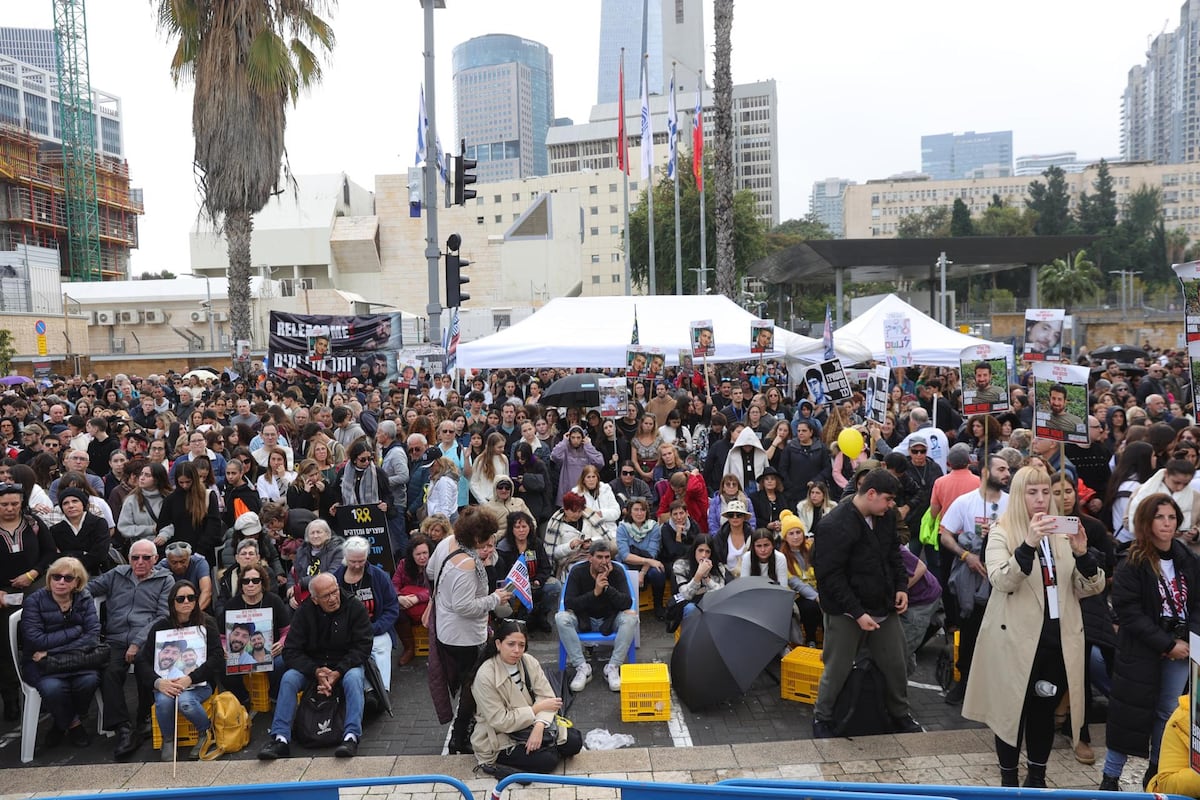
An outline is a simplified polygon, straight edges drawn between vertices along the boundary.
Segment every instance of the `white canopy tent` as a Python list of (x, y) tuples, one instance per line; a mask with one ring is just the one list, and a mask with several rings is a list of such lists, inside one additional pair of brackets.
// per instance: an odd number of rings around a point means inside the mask
[(911, 324), (912, 351), (914, 364), (921, 366), (959, 367), (961, 352), (968, 347), (994, 343), (958, 332), (939, 323), (892, 293), (834, 333), (835, 348), (851, 342), (867, 347), (877, 361), (886, 362), (884, 339), (884, 320), (890, 314), (896, 313), (908, 318)]
[[(713, 320), (716, 355), (709, 358), (710, 362), (755, 361), (760, 355), (750, 353), (750, 331), (753, 315), (724, 296), (618, 296), (606, 297), (556, 298), (525, 320), (493, 335), (458, 346), (457, 367), (467, 369), (511, 367), (568, 367), (613, 368), (624, 366), (636, 314), (641, 347), (662, 349), (669, 365), (677, 364), (679, 350), (689, 348), (690, 321)], [(791, 363), (820, 361), (823, 357), (823, 342), (775, 327), (775, 351), (765, 354), (766, 359), (780, 359)], [(847, 365), (871, 358), (870, 351), (852, 339), (836, 344), (834, 349)]]

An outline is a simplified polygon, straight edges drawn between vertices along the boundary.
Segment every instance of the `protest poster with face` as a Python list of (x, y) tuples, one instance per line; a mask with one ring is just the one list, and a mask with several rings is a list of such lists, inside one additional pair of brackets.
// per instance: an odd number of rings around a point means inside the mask
[(1025, 331), (1023, 351), (1023, 358), (1028, 361), (1059, 361), (1062, 356), (1062, 344), (1065, 314), (1064, 309), (1027, 309), (1025, 319)]
[(252, 609), (228, 610), (225, 615), (225, 645), (226, 673), (231, 675), (258, 672), (272, 671), (274, 667), (271, 651), (274, 641), (273, 611), (269, 608), (254, 608)]
[(706, 357), (715, 355), (715, 341), (714, 328), (712, 320), (698, 320), (690, 322), (690, 339), (693, 357)]
[(207, 639), (204, 629), (198, 625), (157, 631), (155, 635), (154, 652), (154, 665), (156, 674), (160, 677), (170, 680), (187, 675), (207, 660)]
[(1087, 418), (1088, 414), (1088, 400), (1087, 385), (1089, 374), (1088, 368), (1052, 362), (1041, 362), (1033, 364), (1033, 373), (1035, 381), (1034, 430), (1035, 437), (1082, 444), (1088, 444)]
[(1009, 410), (1008, 378), (1013, 368), (1013, 351), (1010, 346), (987, 343), (964, 348), (960, 354), (960, 374), (962, 378), (964, 413), (969, 415), (1002, 413)]

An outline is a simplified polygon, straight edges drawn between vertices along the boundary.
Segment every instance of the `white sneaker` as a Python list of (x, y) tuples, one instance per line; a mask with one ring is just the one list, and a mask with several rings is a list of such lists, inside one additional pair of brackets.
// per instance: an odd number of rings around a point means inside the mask
[(621, 688), (621, 677), (620, 672), (621, 668), (619, 665), (607, 664), (604, 669), (604, 675), (608, 683), (610, 690), (614, 692), (619, 692)]
[(574, 676), (569, 685), (572, 692), (578, 693), (583, 690), (592, 677), (592, 670), (590, 664), (585, 662), (577, 667)]

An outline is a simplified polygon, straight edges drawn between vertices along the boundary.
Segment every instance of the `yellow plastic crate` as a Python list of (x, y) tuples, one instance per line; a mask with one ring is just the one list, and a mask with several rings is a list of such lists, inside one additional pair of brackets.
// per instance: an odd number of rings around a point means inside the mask
[(803, 647), (794, 649), (781, 660), (781, 699), (815, 705), (819, 683), (823, 670), (822, 653), (819, 649)]
[(271, 710), (271, 702), (269, 696), (269, 677), (267, 673), (260, 672), (244, 675), (244, 682), (249, 693), (250, 703), (250, 710), (257, 712), (266, 712)]
[[(198, 732), (192, 723), (180, 713), (176, 715), (176, 742), (178, 746), (192, 746), (199, 742)], [(158, 750), (162, 749), (163, 737), (157, 718), (157, 714), (151, 711), (153, 749)]]
[(639, 594), (639, 612), (651, 610), (653, 609), (653, 599), (652, 588), (648, 585), (643, 586)]
[(425, 626), (412, 626), (415, 656), (428, 656), (430, 647), (428, 630)]
[(671, 704), (670, 697), (670, 681), (667, 665), (663, 663), (649, 663), (647, 664), (622, 664), (621, 669), (621, 718), (623, 722), (667, 721), (670, 717)]
[(961, 678), (957, 665), (959, 657), (959, 648), (960, 634), (958, 630), (955, 629), (953, 641), (953, 651), (952, 655), (953, 661), (953, 679), (958, 682)]

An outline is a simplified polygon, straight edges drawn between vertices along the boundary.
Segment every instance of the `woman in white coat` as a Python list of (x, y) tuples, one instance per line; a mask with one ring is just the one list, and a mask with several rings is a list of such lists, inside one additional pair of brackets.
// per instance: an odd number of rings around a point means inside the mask
[(589, 465), (584, 467), (574, 491), (583, 497), (587, 508), (599, 512), (601, 520), (606, 523), (616, 524), (621, 515), (621, 509), (610, 486), (601, 480), (599, 471), (596, 466)]
[[(980, 630), (962, 712), (964, 717), (985, 723), (994, 733), (1003, 786), (1017, 786), (1020, 745), (1024, 738), (1029, 763), (1024, 787), (1045, 787), (1046, 768), (1055, 733), (1054, 712), (1064, 692), (1070, 693), (1070, 718), (1084, 720), (1086, 658), (1080, 598), (1102, 592), (1106, 578), (1087, 542), (1082, 525), (1068, 535), (1054, 534), (1056, 508), (1049, 475), (1041, 469), (1025, 466), (1012, 477), (1010, 502), (988, 536), (985, 561), (993, 590)], [(1078, 729), (1076, 725), (1073, 735), (1077, 743)]]

